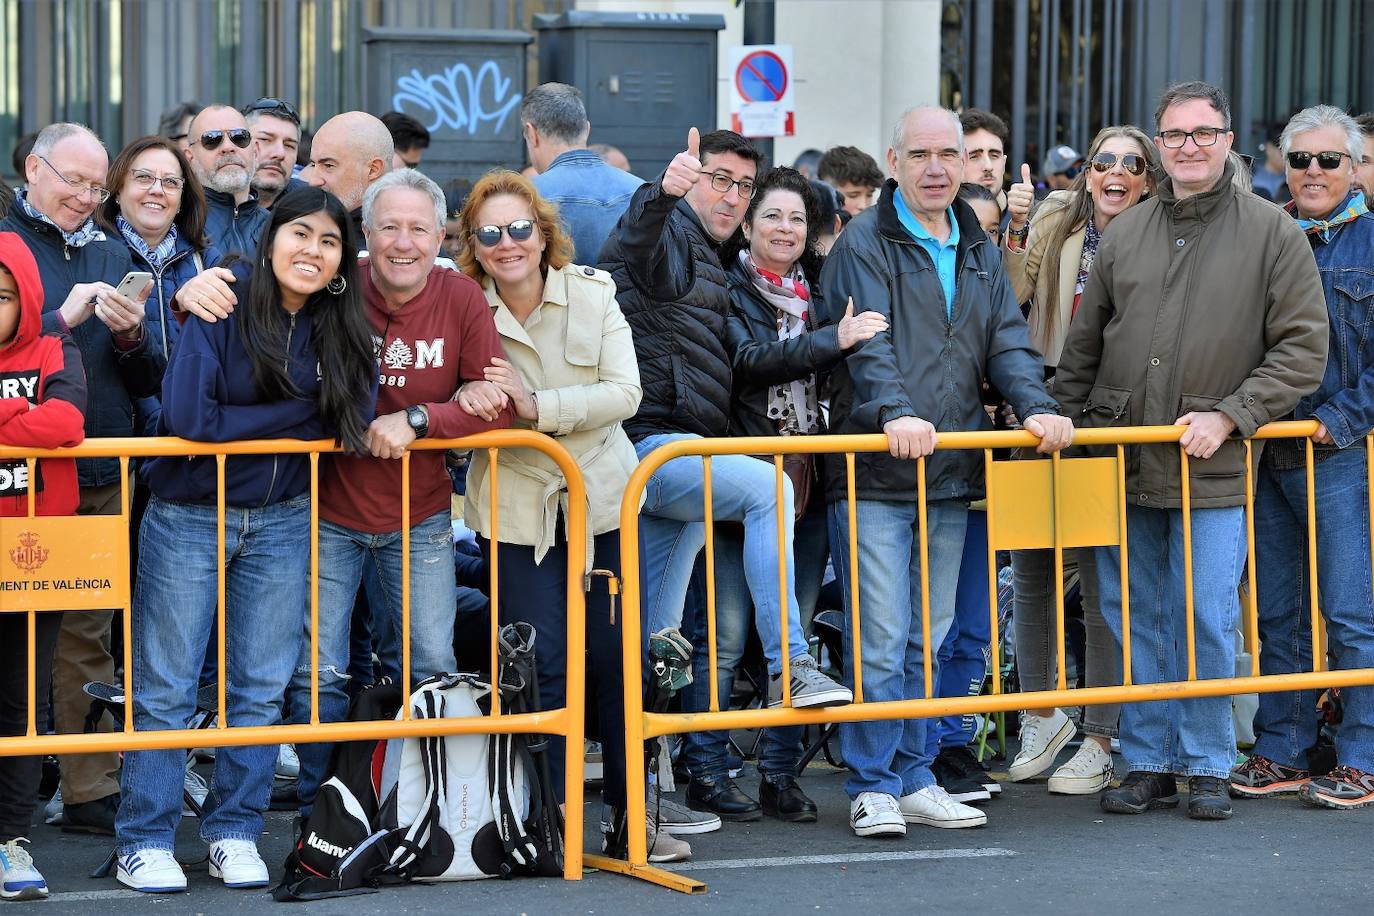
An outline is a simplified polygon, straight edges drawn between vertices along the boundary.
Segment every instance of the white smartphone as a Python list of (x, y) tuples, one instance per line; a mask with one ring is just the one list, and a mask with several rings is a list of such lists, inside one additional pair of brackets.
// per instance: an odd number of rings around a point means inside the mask
[(153, 278), (152, 273), (146, 272), (129, 271), (123, 278), (116, 289), (117, 294), (130, 299), (136, 298)]

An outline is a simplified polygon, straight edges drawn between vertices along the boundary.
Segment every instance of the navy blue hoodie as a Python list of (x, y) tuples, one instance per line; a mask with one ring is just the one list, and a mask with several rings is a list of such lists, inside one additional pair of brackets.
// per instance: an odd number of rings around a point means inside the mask
[[(289, 375), (300, 396), (265, 402), (253, 378), (251, 358), (242, 343), (237, 312), (213, 324), (190, 317), (182, 328), (164, 376), (158, 434), (205, 442), (282, 438), (317, 439), (328, 436), (317, 408), (320, 391), (319, 363), (312, 341), (312, 306), (308, 304), (288, 320)], [(297, 497), (309, 490), (309, 466), (307, 454), (288, 455), (232, 456), (226, 460), (226, 506), (261, 507)], [(213, 456), (154, 458), (143, 464), (143, 475), (153, 493), (164, 500), (202, 504), (216, 503), (216, 464)], [(247, 263), (239, 261), (231, 268), (236, 276), (235, 293), (240, 303), (248, 302), (250, 273)]]

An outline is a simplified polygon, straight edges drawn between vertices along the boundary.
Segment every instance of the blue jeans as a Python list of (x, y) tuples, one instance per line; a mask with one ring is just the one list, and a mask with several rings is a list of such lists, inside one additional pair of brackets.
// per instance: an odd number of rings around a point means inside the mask
[[(1326, 621), (1329, 651), (1335, 656), (1335, 669), (1374, 668), (1374, 597), (1371, 590), (1367, 476), (1362, 446), (1339, 451), (1314, 467), (1318, 578), (1320, 609)], [(1305, 469), (1275, 470), (1262, 461), (1257, 480), (1255, 505), (1256, 579), (1261, 672), (1266, 675), (1312, 670), (1311, 617)], [(1306, 751), (1316, 742), (1318, 727), (1315, 709), (1320, 690), (1260, 694), (1255, 719), (1256, 753), (1287, 766), (1308, 769)], [(1339, 763), (1374, 773), (1374, 687), (1346, 687), (1341, 690), (1344, 713), (1336, 738)]]
[[(132, 620), (135, 729), (149, 731), (185, 728), (196, 709), (198, 680), (216, 614), (218, 569), (215, 507), (168, 502), (153, 496), (141, 525), (138, 573)], [(263, 508), (227, 508), (225, 525), (226, 719), (227, 726), (266, 726), (280, 723), (284, 693), (299, 653), (300, 632), (291, 609), (302, 606), (308, 591), (309, 499), (303, 496)], [(172, 849), (181, 814), (186, 751), (171, 749), (126, 752), (121, 783), (122, 798), (115, 822), (119, 854), (150, 848)], [(256, 842), (262, 831), (278, 749), (276, 745), (220, 747), (199, 832), (204, 840), (240, 839)]]
[[(987, 562), (987, 528), (985, 511), (970, 511), (959, 571), (952, 624), (937, 654), (939, 674), (935, 696), (944, 697), (977, 696), (981, 691), (988, 665), (991, 635)], [(927, 753), (933, 758), (941, 747), (954, 748), (970, 745), (975, 735), (975, 715), (968, 714), (961, 716), (948, 716), (933, 721), (927, 725)]]
[[(922, 698), (925, 694), (923, 659), (925, 650), (922, 622), (918, 503), (858, 499), (856, 507), (860, 599), (863, 699), (866, 703)], [(843, 755), (852, 771), (844, 786), (851, 799), (869, 790), (900, 797), (934, 784), (926, 738), (927, 719), (904, 719), (840, 724)], [(931, 640), (936, 647), (942, 643), (953, 619), (958, 570), (966, 534), (968, 509), (961, 501), (939, 501), (928, 504)], [(853, 646), (848, 505), (844, 499), (830, 505), (829, 518), (835, 570), (842, 584), (846, 609), (844, 629), (846, 684), (853, 687)], [(938, 679), (939, 669), (933, 658), (933, 676)]]
[[(1188, 666), (1185, 614), (1182, 510), (1127, 507), (1130, 583), (1131, 657), (1134, 684), (1186, 681)], [(1128, 703), (1120, 708), (1120, 742), (1128, 770), (1227, 778), (1236, 758), (1230, 696)], [(1235, 675), (1235, 630), (1239, 611), (1237, 589), (1247, 550), (1242, 507), (1192, 509), (1192, 556), (1197, 679), (1229, 678)], [(1101, 547), (1097, 556), (1103, 616), (1121, 649), (1120, 547)]]
[[(397, 634), (401, 633), (401, 602), (402, 536), (400, 530), (379, 534), (360, 532), (321, 519), (319, 526), (319, 710), (321, 723), (346, 720), (349, 702), (347, 689), (350, 654), (350, 627), (365, 558), (372, 559), (382, 589), (372, 607), (373, 620), (386, 616)], [(427, 677), (454, 670), (453, 635), (456, 593), (450, 517), (446, 509), (413, 526), (410, 531), (410, 575), (411, 687)], [(290, 688), (289, 703), (292, 722), (309, 722), (311, 660), (309, 602), (306, 596), (302, 629), (304, 635)], [(297, 792), (305, 811), (309, 810), (327, 768), (331, 745), (318, 743), (298, 746), (301, 770)]]
[[(682, 625), (684, 603), (694, 563), (705, 543), (704, 514), (704, 475), (701, 457), (684, 457), (670, 461), (653, 474), (648, 483), (640, 523), (642, 621), (647, 633)], [(717, 521), (744, 522), (743, 571), (754, 606), (754, 617), (771, 675), (782, 672), (781, 635), (782, 599), (779, 594), (777, 506), (775, 496), (775, 468), (770, 464), (752, 457), (731, 455), (712, 457), (713, 518)], [(802, 631), (794, 589), (793, 534), (791, 526), (783, 526), (787, 567), (786, 607), (789, 618), (788, 659), (808, 653), (808, 645)], [(659, 446), (674, 441), (702, 438), (691, 434), (661, 434), (648, 436), (634, 445), (641, 460)], [(792, 486), (785, 475), (783, 518), (793, 518)]]
[[(744, 538), (734, 526), (718, 526), (715, 538), (717, 685), (721, 709), (728, 708), (730, 693), (747, 643), (753, 615), (744, 569)], [(825, 507), (818, 495), (805, 516), (794, 524), (794, 558), (796, 565), (796, 588), (803, 624), (808, 624), (814, 612), (829, 553)], [(785, 774), (795, 775), (803, 752), (803, 726), (764, 729), (759, 757), (759, 772), (766, 777)], [(688, 732), (684, 750), (689, 771), (695, 778), (717, 778), (727, 775), (728, 731)], [(693, 682), (687, 689), (685, 701), (688, 711), (709, 710), (709, 649), (703, 576), (693, 636)]]

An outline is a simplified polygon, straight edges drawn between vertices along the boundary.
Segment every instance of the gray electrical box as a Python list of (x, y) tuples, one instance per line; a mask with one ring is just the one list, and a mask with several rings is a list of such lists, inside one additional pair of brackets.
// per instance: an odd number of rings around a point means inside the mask
[(455, 176), (475, 180), (488, 169), (499, 166), (520, 169), (526, 160), (519, 111), (526, 84), (526, 48), (534, 37), (523, 31), (479, 30), (420, 30), (389, 28), (364, 29), (364, 109), (377, 114), (396, 109), (415, 118), (431, 132), (431, 144), (424, 154), (421, 170), (441, 184)]
[(688, 127), (696, 126), (704, 133), (717, 127), (717, 33), (726, 27), (721, 15), (684, 13), (618, 13), (572, 10), (559, 14), (534, 16), (534, 28), (539, 32), (538, 51), (540, 82), (557, 81), (576, 86), (583, 93), (592, 130), (590, 142), (613, 144), (626, 154), (636, 175), (650, 179), (663, 170), (674, 155), (685, 148)]

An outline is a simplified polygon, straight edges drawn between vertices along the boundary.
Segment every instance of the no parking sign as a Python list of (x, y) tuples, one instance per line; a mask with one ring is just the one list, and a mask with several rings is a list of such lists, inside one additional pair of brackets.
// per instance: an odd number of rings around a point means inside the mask
[(746, 137), (769, 137), (792, 136), (794, 132), (792, 49), (791, 45), (753, 45), (734, 47), (731, 52), (731, 111), (732, 129)]

